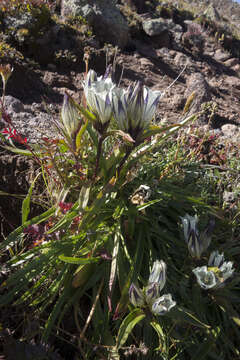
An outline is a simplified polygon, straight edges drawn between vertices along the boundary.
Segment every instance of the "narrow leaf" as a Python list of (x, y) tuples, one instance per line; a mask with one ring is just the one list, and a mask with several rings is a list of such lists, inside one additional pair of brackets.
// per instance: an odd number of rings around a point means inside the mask
[(59, 258), (61, 260), (64, 262), (72, 264), (82, 265), (86, 264), (95, 263), (99, 261), (100, 259), (100, 257), (94, 258), (83, 258), (69, 257), (62, 255), (60, 255)]
[(120, 327), (117, 338), (116, 348), (118, 349), (122, 347), (125, 343), (126, 342), (129, 335), (137, 323), (138, 323), (145, 318), (145, 316), (144, 312), (140, 309), (136, 308), (138, 309), (135, 309), (129, 314), (127, 316), (123, 321)]

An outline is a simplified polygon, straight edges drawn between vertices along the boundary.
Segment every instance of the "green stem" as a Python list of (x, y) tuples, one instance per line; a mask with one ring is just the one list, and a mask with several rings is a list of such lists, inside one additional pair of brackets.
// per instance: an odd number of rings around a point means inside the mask
[(117, 170), (117, 177), (119, 177), (121, 171), (124, 164), (128, 158), (133, 149), (133, 147), (128, 147), (128, 148), (125, 155), (122, 159)]
[(96, 166), (95, 165), (94, 179), (96, 178), (99, 166), (100, 159), (102, 150), (102, 145), (104, 138), (104, 137), (102, 134), (99, 139), (97, 151)]

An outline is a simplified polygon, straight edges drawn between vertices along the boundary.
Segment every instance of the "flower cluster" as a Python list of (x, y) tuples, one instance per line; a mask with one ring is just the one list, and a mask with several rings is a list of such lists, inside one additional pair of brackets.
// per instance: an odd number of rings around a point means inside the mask
[[(208, 266), (204, 266), (198, 267), (192, 270), (197, 279), (198, 284), (205, 290), (212, 289), (217, 289), (224, 286), (227, 279), (231, 277), (234, 271), (233, 267), (233, 262), (224, 262), (224, 254), (221, 254), (217, 251), (213, 251), (210, 256), (208, 263)], [(205, 229), (200, 233), (197, 228), (198, 218), (196, 215), (193, 217), (187, 214), (181, 218), (183, 226), (184, 236), (186, 242), (188, 246), (189, 253), (195, 258), (200, 259), (203, 252), (206, 251), (211, 241), (211, 236), (215, 223), (214, 219), (211, 219)]]
[(165, 262), (161, 260), (161, 261), (158, 260), (154, 262), (149, 278), (148, 285), (144, 289), (140, 289), (136, 284), (132, 283), (129, 290), (129, 295), (131, 303), (135, 306), (141, 307), (148, 306), (154, 315), (163, 315), (176, 305), (176, 303), (172, 298), (172, 294), (165, 294), (161, 296), (160, 295), (161, 290), (164, 288), (166, 281), (166, 266)]
[(224, 258), (224, 254), (219, 254), (218, 250), (211, 253), (208, 263), (208, 267), (204, 266), (193, 269), (193, 272), (197, 279), (198, 284), (205, 290), (212, 289), (217, 289), (222, 287), (225, 285), (225, 281), (231, 277), (234, 271), (233, 266), (233, 261), (226, 262)]
[(161, 91), (151, 91), (148, 87), (143, 86), (141, 82), (137, 82), (134, 86), (130, 85), (128, 89), (125, 89), (118, 87), (114, 84), (109, 76), (109, 71), (103, 76), (97, 78), (97, 74), (92, 70), (90, 70), (84, 82), (84, 93), (89, 110), (94, 114), (95, 118), (94, 125), (101, 135), (106, 131), (112, 117), (114, 118), (119, 129), (131, 135), (132, 139), (139, 142), (144, 129), (148, 128), (150, 122), (153, 118), (157, 107), (158, 102), (162, 95)]

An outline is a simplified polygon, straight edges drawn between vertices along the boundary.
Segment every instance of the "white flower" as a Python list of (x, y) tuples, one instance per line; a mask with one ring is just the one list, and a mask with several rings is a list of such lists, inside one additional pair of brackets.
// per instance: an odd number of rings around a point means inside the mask
[(192, 270), (195, 275), (197, 279), (198, 284), (204, 289), (207, 290), (213, 288), (217, 285), (217, 282), (216, 277), (214, 272), (210, 270), (210, 272), (207, 267), (208, 266), (201, 266), (203, 267), (198, 267)]
[(86, 79), (84, 82), (84, 92), (86, 99), (87, 104), (96, 117), (99, 122), (103, 125), (109, 122), (112, 116), (113, 109), (112, 104), (112, 91), (116, 85), (112, 81), (110, 77), (104, 76), (97, 77), (97, 74), (92, 70), (90, 70), (87, 75)]
[(149, 278), (148, 282), (149, 284), (154, 283), (158, 283), (159, 287), (160, 287), (160, 291), (164, 288), (166, 281), (166, 265), (164, 261), (162, 261), (156, 260), (153, 265)]
[(175, 300), (174, 302), (171, 294), (166, 294), (162, 296), (155, 301), (152, 306), (152, 310), (153, 314), (158, 315), (163, 315), (165, 314), (173, 308), (176, 304)]
[(144, 297), (143, 292), (140, 288), (133, 283), (132, 283), (129, 289), (129, 297), (131, 302), (134, 306), (139, 307), (143, 306), (145, 301), (144, 302)]
[(205, 229), (199, 234), (199, 232), (197, 226), (198, 222), (198, 218), (196, 214), (194, 217), (193, 217), (187, 214), (183, 217), (181, 217), (181, 220), (183, 225), (184, 237), (186, 242), (188, 246), (188, 249), (192, 257), (197, 257), (195, 258), (200, 259), (203, 252), (209, 247), (211, 240), (211, 234), (215, 223), (216, 222), (212, 219), (211, 218)]
[(61, 116), (62, 122), (66, 131), (70, 138), (73, 138), (80, 127), (81, 123), (81, 121), (80, 117), (73, 100), (67, 93), (65, 93), (64, 98), (63, 104), (61, 112)]
[(196, 275), (197, 281), (202, 288), (206, 290), (211, 289), (215, 289), (223, 287), (226, 280), (231, 277), (234, 271), (233, 266), (233, 262), (224, 262), (224, 254), (219, 254), (218, 250), (211, 253), (208, 263), (208, 267), (204, 266), (193, 269), (193, 273)]
[(120, 129), (125, 132), (127, 132), (131, 135), (134, 140), (136, 140), (138, 136), (143, 130), (149, 126), (151, 121), (153, 118), (157, 108), (158, 102), (162, 95), (161, 91), (153, 91), (148, 88), (143, 86), (141, 82), (137, 82), (135, 86), (131, 86), (126, 90), (118, 88), (115, 88), (113, 92), (113, 96), (114, 116)]
[(161, 292), (160, 285), (158, 283), (154, 282), (155, 283), (149, 283), (149, 285), (145, 288), (145, 292), (146, 302), (151, 305), (160, 295), (160, 290)]

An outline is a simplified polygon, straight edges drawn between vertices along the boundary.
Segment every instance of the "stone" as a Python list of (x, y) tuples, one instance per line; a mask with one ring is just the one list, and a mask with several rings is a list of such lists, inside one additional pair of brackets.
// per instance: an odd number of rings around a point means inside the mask
[(224, 62), (230, 58), (230, 54), (225, 53), (225, 52), (220, 49), (217, 49), (214, 55), (215, 60), (222, 62)]
[[(211, 101), (211, 94), (209, 85), (202, 74), (198, 72), (199, 73), (194, 73), (188, 77), (187, 82), (187, 88), (184, 94), (184, 97), (186, 101), (189, 97), (189, 96), (195, 93), (192, 104), (190, 106), (188, 113), (190, 115), (198, 112), (202, 109), (202, 105), (207, 102)], [(208, 121), (207, 120), (203, 114), (198, 120), (201, 123), (205, 123)]]
[(225, 79), (225, 84), (226, 82), (227, 86), (233, 87), (240, 90), (240, 79), (238, 77), (232, 76), (227, 76)]
[(54, 137), (54, 133), (56, 133), (56, 129), (51, 115), (43, 112), (39, 112), (35, 117), (32, 113), (22, 112), (20, 113), (16, 113), (12, 115), (12, 122), (14, 126), (17, 130), (19, 134), (20, 134), (24, 137), (26, 137), (29, 144), (39, 143), (40, 140), (43, 136), (48, 137)]
[(19, 100), (10, 95), (6, 95), (8, 96), (5, 96), (5, 106), (7, 113), (11, 114), (14, 113), (19, 113), (24, 111), (24, 107), (23, 103)]
[(235, 58), (231, 58), (227, 60), (224, 62), (224, 65), (231, 67), (232, 67), (239, 64), (239, 59)]
[(99, 40), (103, 43), (108, 42), (121, 48), (125, 48), (130, 40), (130, 34), (128, 24), (127, 22), (116, 5), (116, 0), (62, 0), (61, 11), (61, 16), (65, 19), (70, 16), (81, 16), (87, 19), (89, 23), (93, 28), (94, 32)]
[(165, 20), (158, 18), (160, 19), (153, 19), (145, 21), (142, 22), (143, 29), (147, 35), (151, 36), (160, 35), (160, 34), (168, 29), (167, 24)]
[(240, 135), (240, 127), (236, 125), (232, 124), (224, 124), (221, 128), (221, 130), (224, 136), (231, 138), (231, 137), (235, 136)]

